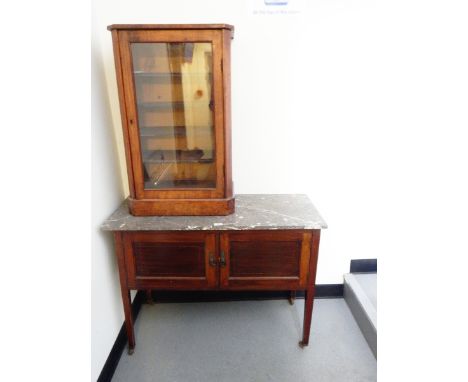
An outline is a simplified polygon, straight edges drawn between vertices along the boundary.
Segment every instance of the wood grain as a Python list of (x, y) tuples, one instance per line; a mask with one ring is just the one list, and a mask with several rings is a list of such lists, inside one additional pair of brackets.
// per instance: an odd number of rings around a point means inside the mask
[(136, 343), (133, 324), (133, 320), (131, 304), (130, 290), (130, 286), (128, 284), (127, 274), (127, 270), (124, 253), (123, 234), (119, 232), (115, 232), (114, 235), (115, 251), (117, 259), (118, 265), (122, 299), (124, 309), (125, 323), (126, 330), (129, 346), (129, 353), (133, 352)]
[(222, 62), (223, 88), (224, 93), (223, 96), (224, 137), (225, 169), (225, 197), (229, 198), (233, 196), (232, 164), (231, 112), (231, 40), (233, 37), (233, 30), (223, 30), (222, 34), (223, 54)]
[(127, 126), (127, 119), (125, 97), (125, 91), (123, 81), (123, 74), (121, 60), (119, 36), (117, 31), (113, 29), (112, 34), (115, 67), (118, 89), (119, 101), (121, 113), (121, 120), (123, 133), (126, 162), (127, 173), (129, 185), (129, 189), (130, 197), (135, 198), (135, 190), (132, 159), (128, 128), (124, 128)]
[(124, 233), (123, 239), (128, 286), (138, 289), (176, 288), (195, 289), (205, 289), (217, 287), (217, 279), (216, 268), (210, 265), (209, 258), (216, 255), (216, 241), (215, 234), (202, 232), (153, 232), (130, 232)]
[(204, 250), (204, 243), (161, 243), (133, 242), (133, 253), (135, 260), (135, 272), (137, 278), (148, 277), (160, 277), (164, 276), (169, 277), (205, 277)]
[(215, 216), (228, 215), (233, 213), (235, 208), (235, 198), (223, 199), (148, 199), (140, 200), (129, 198), (129, 212), (136, 216), (162, 216), (166, 215), (195, 216)]
[(312, 230), (312, 239), (310, 253), (309, 277), (307, 285), (305, 305), (304, 308), (303, 333), (302, 341), (300, 342), (300, 346), (307, 346), (309, 342), (312, 314), (315, 294), (315, 282), (319, 248), (321, 230)]
[(254, 239), (250, 242), (230, 242), (230, 278), (238, 277), (267, 276), (273, 277), (290, 276), (299, 277), (299, 264), (301, 243), (297, 241), (278, 241), (274, 242), (256, 241)]
[(308, 249), (310, 244), (310, 236), (307, 232), (286, 230), (264, 231), (248, 230), (250, 231), (233, 231), (220, 233), (220, 250), (225, 254), (227, 266), (220, 268), (220, 287), (228, 289), (256, 290), (260, 289), (271, 290), (293, 290), (305, 288), (308, 275), (308, 269), (303, 267), (308, 265), (310, 253)]

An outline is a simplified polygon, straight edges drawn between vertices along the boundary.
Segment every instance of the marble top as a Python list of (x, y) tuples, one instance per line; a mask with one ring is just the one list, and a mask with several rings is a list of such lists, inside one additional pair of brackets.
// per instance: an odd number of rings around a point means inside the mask
[(101, 226), (102, 230), (110, 231), (173, 230), (177, 231), (198, 230), (266, 230), (293, 229), (320, 229), (327, 228), (327, 224), (306, 195), (300, 194), (240, 194), (235, 196), (235, 213), (225, 216), (153, 216), (137, 217), (130, 214), (126, 200)]

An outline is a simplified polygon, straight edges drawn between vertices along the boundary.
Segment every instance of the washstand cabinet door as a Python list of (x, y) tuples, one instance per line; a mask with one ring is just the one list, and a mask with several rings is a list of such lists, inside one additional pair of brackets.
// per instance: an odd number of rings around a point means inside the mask
[(215, 259), (216, 243), (215, 234), (200, 232), (167, 233), (153, 232), (132, 232), (125, 235), (124, 239), (125, 257), (129, 288), (136, 289), (152, 288), (157, 289), (209, 289), (217, 286), (217, 279)]
[(254, 289), (287, 290), (304, 289), (307, 283), (310, 254), (311, 233), (294, 231), (251, 231), (247, 232), (236, 232), (222, 233), (220, 239), (220, 288), (237, 289)]

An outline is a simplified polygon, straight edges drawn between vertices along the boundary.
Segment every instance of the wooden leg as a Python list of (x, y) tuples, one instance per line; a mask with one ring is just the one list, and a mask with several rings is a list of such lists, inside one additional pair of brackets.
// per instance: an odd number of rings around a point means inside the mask
[(290, 305), (293, 305), (296, 297), (296, 291), (290, 291), (289, 301)]
[(312, 313), (313, 309), (314, 295), (314, 288), (306, 291), (306, 295), (304, 311), (303, 330), (303, 335), (302, 339), (299, 343), (299, 346), (303, 348), (309, 344), (309, 340), (311, 324)]
[(127, 285), (126, 272), (124, 257), (123, 240), (123, 234), (120, 232), (115, 232), (114, 235), (116, 255), (117, 257), (118, 263), (121, 292), (124, 310), (125, 320), (125, 324), (126, 332), (128, 340), (128, 354), (133, 354), (135, 346), (135, 338), (133, 322), (132, 312), (130, 291)]
[(147, 304), (154, 305), (154, 301), (152, 296), (152, 292), (151, 289), (147, 289), (149, 290), (146, 290), (146, 294)]
[(130, 291), (128, 289), (125, 293), (122, 289), (122, 296), (124, 308), (125, 320), (125, 324), (128, 341), (128, 353), (129, 355), (133, 354), (135, 346), (135, 338), (133, 322)]
[(311, 249), (309, 265), (309, 278), (305, 298), (304, 311), (303, 330), (303, 334), (302, 339), (299, 343), (299, 346), (302, 348), (309, 344), (309, 340), (313, 307), (314, 300), (315, 294), (315, 284), (316, 272), (318, 257), (318, 253), (320, 237), (320, 230), (312, 230), (311, 245)]

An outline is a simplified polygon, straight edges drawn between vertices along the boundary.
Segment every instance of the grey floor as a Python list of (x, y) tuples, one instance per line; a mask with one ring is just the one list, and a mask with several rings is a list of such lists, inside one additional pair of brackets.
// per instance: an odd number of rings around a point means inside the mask
[(298, 343), (302, 332), (303, 300), (297, 300), (293, 307), (286, 300), (194, 303), (182, 303), (143, 305), (135, 326), (137, 346), (133, 355), (123, 354), (112, 381), (197, 382), (214, 382), (234, 381), (251, 382), (275, 381), (354, 382), (376, 381), (376, 361), (361, 332), (343, 299), (319, 299), (315, 302), (310, 341), (310, 345), (304, 349), (299, 348)]

